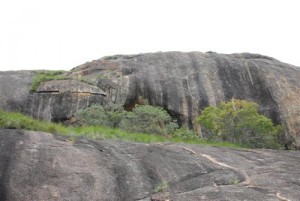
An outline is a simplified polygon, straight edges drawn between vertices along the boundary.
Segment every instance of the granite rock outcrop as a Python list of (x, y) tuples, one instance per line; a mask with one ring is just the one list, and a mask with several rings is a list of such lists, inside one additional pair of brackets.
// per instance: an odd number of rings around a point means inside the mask
[[(63, 74), (66, 80), (55, 80), (42, 84), (35, 93), (29, 93), (33, 72), (1, 72), (0, 87), (1, 98), (0, 103), (1, 108), (16, 108), (34, 117), (52, 121), (62, 121), (70, 119), (76, 111), (95, 103), (104, 104), (108, 102), (122, 103), (128, 111), (133, 108), (135, 104), (149, 104), (162, 107), (178, 120), (179, 124), (197, 128), (193, 125), (193, 121), (205, 107), (217, 104), (221, 101), (228, 101), (234, 98), (257, 102), (260, 106), (260, 111), (271, 118), (274, 123), (282, 122), (286, 129), (286, 136), (288, 141), (292, 142), (294, 147), (300, 148), (300, 68), (279, 61), (273, 58), (261, 55), (248, 53), (234, 54), (227, 54), (192, 52), (187, 53), (179, 52), (160, 52), (154, 53), (131, 55), (119, 55), (106, 57), (81, 65)], [(22, 81), (18, 78), (23, 75)], [(16, 95), (17, 90), (20, 94)]]
[(100, 201), (151, 201), (155, 200), (190, 201), (200, 200), (211, 201), (227, 200), (272, 201), (285, 200), (294, 201), (299, 200), (300, 194), (300, 157), (298, 151), (272, 150), (241, 150), (195, 145), (164, 143), (150, 144), (108, 141), (102, 141), (98, 142), (81, 139), (76, 141), (52, 134), (39, 132), (16, 130), (0, 129), (0, 200), (7, 201), (58, 200), (70, 200), (75, 201), (79, 200)]

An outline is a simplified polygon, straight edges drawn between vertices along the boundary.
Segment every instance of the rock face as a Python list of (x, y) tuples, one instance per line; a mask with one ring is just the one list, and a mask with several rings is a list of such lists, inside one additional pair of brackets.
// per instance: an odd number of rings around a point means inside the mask
[(226, 148), (206, 147), (197, 145), (175, 144), (149, 144), (107, 141), (97, 142), (84, 140), (70, 141), (65, 138), (44, 133), (16, 130), (10, 130), (0, 129), (0, 200), (7, 201), (57, 200), (122, 201), (127, 201), (137, 200), (141, 201), (160, 200), (188, 201), (201, 200), (249, 200), (258, 201), (299, 200), (300, 194), (300, 157), (298, 152), (294, 151), (248, 150), (238, 150)]
[(0, 108), (2, 108), (9, 111), (16, 111), (21, 112), (24, 108), (27, 102), (27, 101), (31, 87), (32, 80), (34, 75), (34, 72), (30, 71), (13, 71), (1, 72), (0, 70)]
[(96, 103), (103, 104), (106, 93), (97, 87), (77, 80), (55, 80), (44, 83), (39, 87), (35, 93), (30, 92), (33, 78), (36, 72), (32, 71), (9, 71), (5, 72), (0, 72), (0, 108), (10, 111), (22, 112), (37, 118), (55, 122), (67, 120), (71, 118), (75, 112), (79, 109), (85, 108), (92, 104)]
[(103, 104), (106, 93), (99, 88), (95, 86), (75, 80), (54, 80), (42, 84), (37, 90), (36, 93), (30, 93), (28, 97), (26, 108), (24, 108), (24, 112), (31, 115), (36, 118), (58, 122), (64, 121), (70, 119), (77, 110), (80, 109), (85, 108), (92, 104), (98, 103)]
[[(179, 123), (193, 127), (193, 121), (207, 105), (215, 105), (221, 101), (227, 101), (233, 98), (258, 102), (261, 112), (272, 118), (275, 123), (281, 122), (285, 125), (287, 137), (293, 142), (295, 147), (300, 149), (300, 68), (287, 64), (266, 56), (248, 53), (224, 55), (225, 54), (193, 52), (188, 53), (176, 52), (167, 52), (165, 53), (154, 53), (134, 55), (120, 55), (107, 57), (84, 64), (73, 69), (65, 74), (65, 78), (88, 81), (90, 90), (83, 87), (75, 87), (69, 84), (71, 80), (64, 80), (65, 84), (61, 84), (62, 81), (52, 81), (46, 83), (38, 89), (38, 93), (30, 94), (28, 99), (23, 102), (23, 111), (32, 116), (48, 120), (57, 121), (69, 119), (77, 109), (83, 108), (95, 103), (114, 102), (124, 104), (129, 111), (136, 104), (149, 104), (163, 107), (174, 117), (178, 119)], [(6, 105), (15, 104), (15, 96), (7, 97)], [(64, 91), (57, 93), (57, 86), (63, 86)], [(94, 90), (103, 90), (98, 93), (86, 93)], [(82, 97), (82, 93), (77, 89), (85, 89)], [(14, 88), (15, 81), (11, 82), (11, 87)], [(33, 75), (29, 74), (26, 79)], [(5, 91), (4, 87), (0, 92)], [(25, 83), (24, 88), (28, 88)]]

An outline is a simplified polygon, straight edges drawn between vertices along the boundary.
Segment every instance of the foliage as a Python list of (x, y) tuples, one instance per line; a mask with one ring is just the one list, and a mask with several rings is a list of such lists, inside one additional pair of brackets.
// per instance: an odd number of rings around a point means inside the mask
[(78, 110), (75, 115), (79, 120), (80, 123), (84, 125), (97, 125), (106, 126), (114, 128), (118, 128), (120, 123), (125, 116), (125, 111), (124, 111), (122, 106), (121, 105), (113, 104), (108, 104), (104, 106), (97, 104), (95, 104), (83, 110)]
[(168, 183), (165, 181), (161, 181), (163, 182), (158, 183), (155, 187), (154, 191), (155, 193), (162, 192), (167, 188), (169, 187)]
[(171, 133), (171, 136), (174, 137), (178, 137), (182, 139), (190, 140), (194, 140), (199, 138), (194, 131), (189, 129), (186, 127), (182, 127), (175, 130), (175, 131)]
[(122, 121), (120, 127), (120, 128), (133, 132), (140, 132), (156, 134), (167, 135), (172, 132), (178, 127), (177, 123), (174, 122), (171, 117), (164, 109), (160, 107), (156, 107), (148, 105), (137, 105), (133, 110), (132, 112), (127, 112), (126, 116)]
[(160, 142), (181, 142), (193, 144), (199, 144), (203, 145), (228, 147), (237, 148), (243, 147), (237, 144), (223, 142), (212, 142), (201, 139), (192, 140), (188, 140), (182, 139), (178, 137), (170, 138), (164, 136), (156, 135), (152, 135), (141, 133), (134, 133), (125, 131), (120, 129), (116, 129), (100, 126), (71, 127), (66, 127), (60, 124), (47, 122), (39, 120), (37, 120), (19, 113), (11, 112), (7, 112), (0, 109), (0, 128), (13, 129), (22, 129), (29, 130), (46, 132), (56, 134), (64, 135), (68, 137), (70, 141), (74, 141), (77, 137), (84, 137), (88, 139), (97, 140), (105, 140), (105, 139), (126, 141), (135, 142), (151, 143)]
[(19, 113), (10, 112), (6, 112), (0, 109), (0, 128), (17, 129), (23, 129), (37, 131), (42, 131), (51, 133), (55, 133), (66, 134), (68, 129), (60, 124), (55, 124), (43, 121), (36, 120)]
[(113, 104), (108, 104), (104, 106), (100, 105), (92, 105), (92, 106), (82, 110), (79, 110), (75, 115), (81, 124), (86, 125), (97, 125), (106, 126), (114, 128), (120, 128), (132, 132), (141, 132), (146, 133), (167, 135), (169, 133), (174, 131), (178, 127), (177, 123), (173, 122), (171, 117), (166, 111), (159, 107), (155, 107), (148, 105), (144, 105), (142, 106), (138, 105), (134, 108), (132, 112), (125, 111), (121, 105)]
[(96, 85), (95, 81), (89, 79), (85, 77), (69, 77), (62, 75), (66, 72), (61, 70), (59, 71), (36, 71), (36, 74), (34, 75), (32, 84), (31, 89), (32, 92), (35, 92), (42, 83), (53, 80), (78, 80), (78, 81), (86, 83), (90, 85)]
[(222, 102), (216, 107), (211, 106), (206, 108), (202, 113), (196, 120), (202, 127), (203, 133), (205, 133), (207, 138), (214, 140), (228, 141), (229, 142), (244, 144), (253, 148), (279, 148), (281, 143), (279, 139), (283, 134), (283, 129), (281, 125), (274, 126), (271, 120), (267, 117), (258, 113), (258, 104), (253, 102), (249, 102), (244, 100), (236, 100), (234, 99), (228, 102)]
[(39, 86), (44, 82), (52, 80), (66, 79), (61, 75), (65, 72), (63, 71), (37, 71), (33, 79), (31, 90), (32, 91), (36, 91)]
[(231, 183), (231, 185), (236, 185), (241, 182), (241, 179), (237, 178), (232, 178)]

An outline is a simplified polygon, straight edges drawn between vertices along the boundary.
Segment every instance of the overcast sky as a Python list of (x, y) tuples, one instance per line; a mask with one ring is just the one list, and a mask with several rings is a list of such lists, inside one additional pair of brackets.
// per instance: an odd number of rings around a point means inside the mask
[(300, 0), (294, 0), (105, 0), (0, 0), (0, 70), (39, 69), (63, 69), (67, 70), (83, 63), (109, 55), (120, 54), (130, 54), (163, 51), (213, 51), (221, 53), (229, 53), (248, 52), (264, 54), (294, 65), (300, 66)]

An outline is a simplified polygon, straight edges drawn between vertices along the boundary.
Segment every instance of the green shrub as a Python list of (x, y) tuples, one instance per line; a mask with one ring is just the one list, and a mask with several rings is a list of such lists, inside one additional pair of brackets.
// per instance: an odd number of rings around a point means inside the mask
[(78, 119), (80, 124), (87, 125), (97, 125), (106, 126), (114, 128), (118, 128), (120, 123), (125, 116), (126, 111), (125, 111), (121, 105), (113, 104), (108, 104), (104, 106), (97, 104), (95, 104), (87, 108), (80, 110), (78, 110), (75, 114), (76, 118)]
[(31, 90), (32, 91), (36, 91), (39, 86), (44, 82), (54, 80), (65, 79), (62, 74), (66, 71), (37, 71), (33, 79)]
[(166, 111), (159, 107), (155, 107), (148, 105), (144, 105), (142, 106), (138, 105), (134, 108), (132, 112), (125, 111), (121, 105), (113, 104), (108, 104), (103, 106), (101, 105), (93, 105), (85, 109), (77, 111), (75, 115), (81, 125), (97, 125), (106, 126), (114, 128), (120, 128), (127, 131), (166, 135), (173, 132), (179, 126), (174, 122), (171, 117)]
[(177, 123), (174, 122), (169, 114), (164, 109), (160, 107), (156, 107), (148, 105), (137, 105), (133, 110), (132, 112), (127, 112), (127, 114), (120, 124), (120, 128), (133, 132), (140, 132), (156, 134), (167, 135), (170, 133), (174, 132), (174, 130), (178, 127)]
[(185, 139), (186, 140), (195, 140), (199, 138), (194, 131), (189, 129), (186, 127), (182, 127), (175, 130), (175, 131), (171, 133), (171, 136), (177, 138)]
[(258, 104), (253, 102), (249, 102), (244, 100), (234, 100), (227, 102), (222, 102), (216, 107), (212, 107), (212, 106), (205, 108), (201, 115), (195, 121), (201, 125), (204, 136), (212, 140), (217, 140), (245, 144), (250, 147), (255, 148), (279, 148), (282, 143), (279, 139), (283, 136), (283, 129), (281, 125), (274, 126), (271, 120), (267, 117), (258, 113)]

